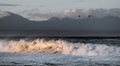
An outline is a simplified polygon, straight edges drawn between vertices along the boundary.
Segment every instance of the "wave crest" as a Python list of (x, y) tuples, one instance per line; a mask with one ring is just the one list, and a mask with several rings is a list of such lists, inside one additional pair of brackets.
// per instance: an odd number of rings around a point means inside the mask
[(99, 44), (91, 44), (77, 43), (73, 43), (62, 40), (52, 40), (46, 41), (43, 39), (38, 39), (30, 41), (26, 41), (25, 39), (21, 39), (20, 41), (10, 40), (11, 41), (5, 40), (0, 40), (0, 52), (3, 53), (1, 52), (10, 53), (55, 53), (64, 54), (71, 55), (86, 56), (120, 56), (120, 47), (114, 46), (109, 46), (102, 44), (103, 45)]

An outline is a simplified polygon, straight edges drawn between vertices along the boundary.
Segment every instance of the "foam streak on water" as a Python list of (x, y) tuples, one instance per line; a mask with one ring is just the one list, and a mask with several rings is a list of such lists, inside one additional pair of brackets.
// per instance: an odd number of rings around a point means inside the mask
[(89, 44), (79, 43), (80, 42), (76, 43), (69, 42), (62, 40), (52, 40), (46, 41), (43, 39), (38, 39), (30, 41), (26, 41), (25, 39), (22, 39), (18, 41), (12, 40), (0, 40), (0, 53), (50, 53), (57, 54), (55, 53), (60, 54), (72, 55), (83, 56), (120, 56), (120, 47), (118, 46), (110, 46), (103, 44), (91, 44), (87, 43)]

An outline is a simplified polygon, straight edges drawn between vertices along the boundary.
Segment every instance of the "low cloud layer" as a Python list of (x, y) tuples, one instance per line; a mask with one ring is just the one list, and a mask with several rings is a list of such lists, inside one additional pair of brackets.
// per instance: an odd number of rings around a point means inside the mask
[(0, 6), (20, 6), (17, 4), (8, 4), (0, 3)]
[(21, 11), (22, 16), (23, 16), (31, 20), (37, 20), (35, 21), (50, 19), (52, 17), (64, 18), (67, 17), (76, 19), (81, 18), (85, 18), (89, 16), (89, 15), (93, 17), (99, 18), (107, 16), (113, 16), (120, 17), (120, 9), (119, 8), (105, 9), (101, 9), (103, 8), (99, 9), (85, 9), (87, 10), (83, 9), (79, 9), (73, 10), (75, 9), (69, 9), (62, 12), (53, 12), (45, 13), (41, 13), (39, 9), (27, 10), (26, 10), (22, 12)]

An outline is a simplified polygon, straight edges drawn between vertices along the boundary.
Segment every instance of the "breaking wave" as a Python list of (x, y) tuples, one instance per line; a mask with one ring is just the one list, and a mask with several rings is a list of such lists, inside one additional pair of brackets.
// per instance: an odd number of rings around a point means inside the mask
[(103, 44), (92, 44), (78, 43), (80, 42), (76, 43), (69, 42), (62, 40), (52, 40), (46, 41), (43, 39), (38, 39), (30, 41), (26, 41), (25, 39), (22, 39), (18, 41), (12, 40), (0, 40), (0, 53), (52, 53), (65, 54), (70, 55), (85, 56), (120, 56), (120, 47), (118, 46), (110, 46)]

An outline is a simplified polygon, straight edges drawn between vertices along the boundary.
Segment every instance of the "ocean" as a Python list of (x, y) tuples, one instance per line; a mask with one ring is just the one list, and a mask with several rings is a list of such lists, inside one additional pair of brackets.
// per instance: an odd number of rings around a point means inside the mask
[(118, 38), (99, 38), (1, 38), (0, 41), (0, 65), (20, 65), (22, 66), (27, 65), (50, 66), (120, 66), (120, 39)]

